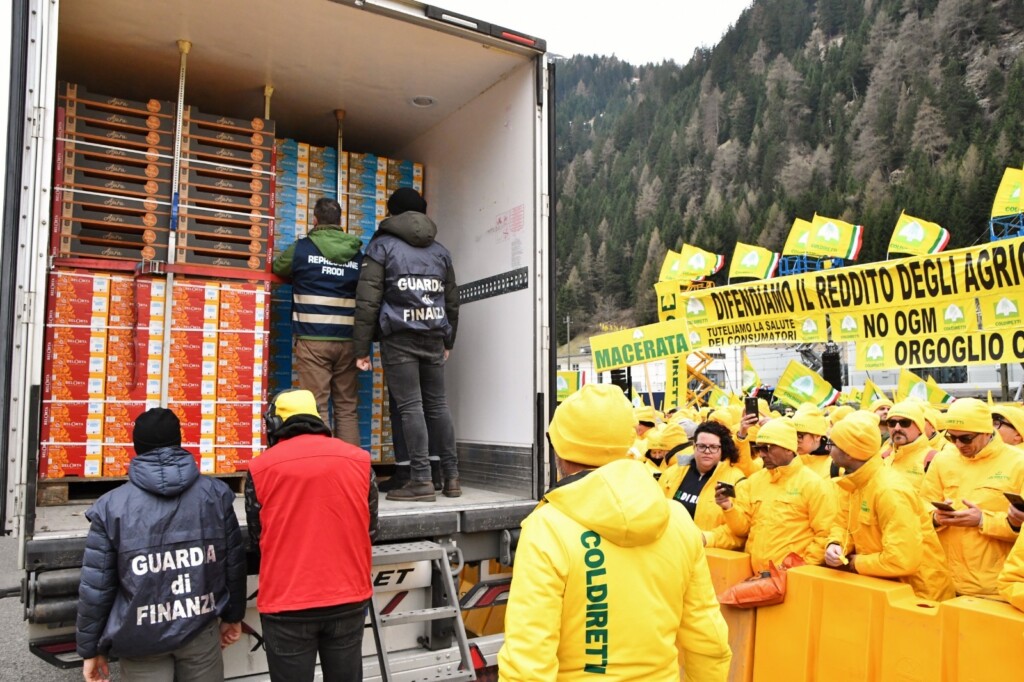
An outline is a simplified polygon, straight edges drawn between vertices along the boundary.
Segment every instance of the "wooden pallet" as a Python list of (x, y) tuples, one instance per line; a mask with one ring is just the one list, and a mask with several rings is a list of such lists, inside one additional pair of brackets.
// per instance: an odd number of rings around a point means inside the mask
[[(37, 480), (37, 506), (58, 506), (73, 503), (86, 503), (94, 501), (104, 494), (127, 482), (128, 477), (68, 477)], [(208, 474), (208, 476), (222, 480), (237, 495), (244, 494), (245, 472), (218, 474)]]

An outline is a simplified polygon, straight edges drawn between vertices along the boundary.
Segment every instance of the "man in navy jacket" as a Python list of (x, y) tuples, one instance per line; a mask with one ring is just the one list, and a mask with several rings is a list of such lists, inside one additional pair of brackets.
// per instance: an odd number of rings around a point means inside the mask
[(77, 624), (77, 651), (83, 659), (85, 680), (103, 680), (109, 675), (107, 656), (120, 657), (123, 679), (169, 679), (205, 682), (224, 679), (221, 649), (239, 639), (246, 603), (246, 561), (239, 525), (233, 509), (234, 493), (220, 480), (201, 476), (193, 455), (181, 447), (180, 424), (173, 411), (155, 407), (136, 417), (133, 435), (136, 456), (129, 467), (129, 482), (101, 497), (86, 514), (91, 523), (82, 565)]

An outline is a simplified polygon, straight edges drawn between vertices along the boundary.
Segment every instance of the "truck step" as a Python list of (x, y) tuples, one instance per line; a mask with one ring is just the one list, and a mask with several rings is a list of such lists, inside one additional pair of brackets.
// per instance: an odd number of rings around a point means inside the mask
[(437, 620), (445, 618), (452, 618), (457, 616), (461, 613), (458, 608), (453, 606), (440, 607), (400, 612), (380, 616), (381, 626), (391, 626), (410, 623)]

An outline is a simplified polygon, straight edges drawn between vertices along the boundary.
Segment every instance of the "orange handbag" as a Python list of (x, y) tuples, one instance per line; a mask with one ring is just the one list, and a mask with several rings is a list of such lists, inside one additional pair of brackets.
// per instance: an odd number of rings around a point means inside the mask
[(786, 590), (788, 569), (806, 564), (800, 556), (791, 552), (784, 559), (779, 567), (769, 560), (769, 570), (761, 573), (762, 575), (749, 578), (738, 584), (731, 587), (718, 596), (719, 604), (734, 606), (740, 608), (753, 608), (776, 605), (784, 602)]

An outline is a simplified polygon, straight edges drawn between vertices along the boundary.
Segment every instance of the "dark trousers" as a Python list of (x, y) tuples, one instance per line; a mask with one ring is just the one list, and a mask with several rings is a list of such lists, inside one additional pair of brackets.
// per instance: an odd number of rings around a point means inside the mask
[(270, 676), (273, 682), (305, 682), (313, 679), (318, 653), (324, 682), (360, 682), (362, 678), (362, 641), (367, 601), (322, 609), (312, 609), (281, 614), (260, 614)]
[(399, 409), (403, 437), (410, 461), (412, 480), (426, 482), (431, 480), (429, 453), (435, 453), (440, 459), (443, 475), (447, 478), (458, 477), (458, 468), (453, 424), (447, 402), (444, 381), (444, 347), (441, 337), (408, 339), (407, 335), (402, 335), (408, 344), (388, 336), (382, 344), (382, 360), (387, 387)]

